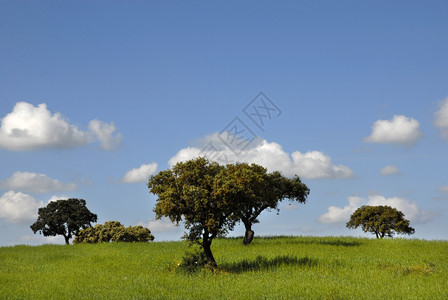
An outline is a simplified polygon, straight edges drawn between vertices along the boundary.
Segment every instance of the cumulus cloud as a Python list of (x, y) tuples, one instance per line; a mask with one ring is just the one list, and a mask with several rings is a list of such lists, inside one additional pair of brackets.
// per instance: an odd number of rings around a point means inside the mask
[(443, 138), (448, 138), (448, 98), (445, 99), (445, 100), (440, 103), (440, 108), (435, 113), (434, 118), (435, 116), (434, 122), (434, 126), (441, 129), (441, 133)]
[(48, 236), (46, 237), (42, 235), (24, 235), (19, 238), (18, 241), (21, 244), (33, 245), (52, 244), (65, 244), (65, 241), (62, 235), (52, 236)]
[(399, 174), (400, 172), (397, 166), (393, 165), (389, 165), (384, 167), (380, 169), (381, 174), (386, 176), (391, 175)]
[(327, 212), (319, 217), (318, 220), (319, 222), (328, 224), (333, 223), (345, 223), (349, 220), (351, 215), (360, 205), (363, 200), (362, 198), (355, 196), (348, 197), (349, 204), (342, 208), (335, 206), (329, 206)]
[(15, 224), (27, 224), (37, 218), (38, 207), (39, 208), (45, 205), (42, 201), (39, 202), (34, 198), (30, 195), (19, 192), (9, 191), (0, 196), (0, 218), (4, 218), (8, 222)]
[(199, 156), (204, 156), (210, 159), (212, 159), (200, 151), (202, 150), (201, 149), (193, 147), (186, 147), (177, 152), (173, 157), (169, 159), (168, 164), (173, 167), (176, 163), (190, 160)]
[(265, 167), (270, 171), (279, 171), (286, 176), (291, 176), (298, 175), (305, 179), (336, 178), (348, 178), (354, 175), (353, 171), (346, 166), (333, 164), (329, 156), (319, 151), (311, 151), (304, 153), (297, 151), (290, 154), (284, 151), (280, 144), (273, 142), (269, 142), (260, 138), (256, 138), (250, 145), (243, 149), (238, 150), (238, 155), (227, 145), (219, 139), (219, 134), (216, 133), (198, 142), (203, 145), (199, 147), (189, 147), (182, 149), (168, 161), (172, 167), (175, 163), (192, 159), (199, 156), (203, 156), (209, 159), (222, 164), (238, 162), (256, 163)]
[(121, 181), (121, 182), (126, 183), (133, 183), (144, 182), (148, 180), (150, 176), (154, 174), (156, 172), (158, 165), (157, 163), (151, 163), (149, 164), (142, 164), (139, 168), (135, 168), (128, 171), (123, 177)]
[(113, 122), (109, 124), (105, 122), (98, 120), (91, 120), (89, 124), (88, 128), (96, 137), (99, 141), (103, 149), (108, 150), (115, 150), (120, 143), (122, 139), (122, 135), (118, 132), (114, 137), (114, 133), (116, 129)]
[(11, 177), (4, 180), (0, 180), (0, 189), (6, 189), (17, 190), (29, 193), (48, 193), (60, 191), (68, 191), (76, 189), (76, 184), (72, 183), (63, 183), (44, 174), (40, 174), (29, 172), (15, 172)]
[(303, 177), (312, 179), (319, 178), (343, 178), (352, 177), (353, 173), (348, 167), (341, 165), (334, 165), (331, 161), (330, 157), (321, 152), (317, 151), (313, 151), (301, 154), (303, 153), (296, 151), (291, 154), (293, 161), (292, 168), (303, 174)]
[(70, 197), (63, 195), (65, 196), (52, 196), (48, 201), (48, 203), (53, 202), (55, 202), (59, 200), (68, 200), (69, 198)]
[(372, 131), (371, 135), (365, 138), (363, 142), (403, 145), (408, 146), (412, 145), (416, 142), (423, 136), (419, 128), (420, 124), (417, 120), (401, 115), (394, 115), (393, 120), (377, 120), (372, 126)]
[(121, 134), (113, 135), (115, 130), (113, 123), (109, 124), (96, 120), (90, 122), (88, 131), (79, 130), (75, 125), (71, 124), (59, 113), (52, 114), (47, 108), (45, 102), (36, 106), (26, 102), (17, 102), (12, 111), (1, 119), (0, 134), (0, 148), (16, 151), (21, 150), (34, 150), (46, 148), (69, 148), (83, 146), (94, 141), (98, 140), (105, 150), (110, 150), (116, 147), (121, 140)]
[(407, 219), (414, 223), (424, 223), (434, 218), (434, 214), (421, 210), (416, 202), (410, 202), (405, 199), (397, 197), (386, 198), (386, 197), (379, 195), (370, 195), (367, 200), (359, 197), (348, 197), (349, 205), (345, 206), (342, 208), (334, 206), (329, 206), (327, 212), (319, 217), (318, 221), (322, 223), (347, 223), (351, 215), (355, 210), (363, 205), (378, 206), (390, 206), (397, 209), (403, 213)]
[(172, 223), (168, 218), (163, 218), (157, 220), (153, 219), (148, 221), (149, 222), (139, 222), (138, 226), (139, 225), (149, 228), (152, 233), (164, 233), (168, 232), (179, 231), (179, 227), (174, 224), (176, 223)]

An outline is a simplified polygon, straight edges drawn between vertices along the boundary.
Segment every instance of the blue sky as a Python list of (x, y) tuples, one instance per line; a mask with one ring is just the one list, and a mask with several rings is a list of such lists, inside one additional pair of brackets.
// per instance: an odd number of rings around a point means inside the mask
[[(359, 230), (347, 230), (344, 225), (351, 213), (360, 205), (391, 205), (403, 211), (416, 231), (414, 238), (448, 239), (448, 54), (448, 4), (444, 1), (362, 1), (190, 1), (132, 1), (59, 2), (49, 1), (1, 1), (0, 6), (0, 164), (0, 245), (63, 243), (63, 238), (47, 238), (33, 234), (29, 227), (37, 217), (37, 209), (56, 199), (84, 198), (90, 210), (98, 215), (100, 223), (115, 219), (127, 226), (141, 224), (148, 226), (158, 240), (178, 240), (184, 231), (165, 220), (156, 221), (152, 211), (156, 198), (147, 191), (146, 180), (152, 173), (169, 168), (173, 163), (199, 155), (209, 144), (217, 148), (216, 157), (262, 164), (271, 171), (279, 170), (288, 177), (298, 173), (311, 190), (306, 204), (281, 204), (279, 216), (274, 212), (264, 212), (254, 230), (257, 235), (343, 235), (366, 236)], [(242, 123), (246, 126), (245, 137), (256, 138), (234, 154), (227, 131)], [(243, 227), (237, 227), (231, 235), (243, 235)], [(249, 117), (264, 121), (260, 128)], [(259, 108), (259, 119), (249, 113)]]

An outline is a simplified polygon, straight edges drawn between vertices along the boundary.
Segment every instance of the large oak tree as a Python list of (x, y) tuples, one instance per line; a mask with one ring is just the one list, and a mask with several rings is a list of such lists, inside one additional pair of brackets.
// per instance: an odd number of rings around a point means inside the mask
[(276, 172), (268, 173), (266, 168), (256, 164), (239, 163), (241, 164), (230, 164), (217, 176), (216, 183), (216, 192), (222, 197), (233, 204), (233, 218), (242, 222), (245, 227), (245, 236), (243, 242), (246, 245), (252, 241), (254, 234), (252, 229), (252, 225), (259, 222), (258, 217), (265, 209), (271, 210), (274, 209), (279, 211), (279, 203), (286, 199), (304, 204), (309, 193), (309, 188), (296, 176), (292, 179), (282, 176), (280, 172)]
[(158, 196), (154, 210), (158, 219), (163, 216), (167, 217), (174, 223), (178, 224), (183, 221), (188, 232), (184, 236), (187, 240), (197, 243), (201, 245), (207, 258), (208, 264), (212, 267), (216, 267), (217, 265), (211, 250), (211, 246), (213, 239), (226, 233), (233, 228), (235, 221), (231, 219), (232, 209), (232, 205), (223, 199), (217, 198), (215, 191), (215, 177), (225, 168), (214, 162), (210, 162), (204, 158), (197, 159), (178, 163), (170, 169), (160, 172), (149, 179), (148, 186), (150, 192)]
[(310, 190), (300, 180), (297, 176), (292, 179), (285, 178), (278, 172), (268, 173), (264, 167), (255, 164), (249, 165), (245, 163), (222, 166), (203, 158), (198, 158), (193, 160), (178, 163), (170, 169), (160, 172), (149, 179), (148, 186), (150, 192), (158, 196), (154, 210), (158, 219), (165, 216), (178, 225), (183, 220), (188, 231), (184, 236), (187, 240), (199, 243), (202, 247), (207, 258), (208, 264), (215, 268), (216, 262), (211, 251), (211, 246), (213, 239), (232, 230), (237, 222), (241, 221), (246, 227), (245, 245), (250, 243), (253, 237), (252, 224), (258, 222), (257, 218), (264, 209), (278, 209), (278, 203), (285, 199), (304, 203)]

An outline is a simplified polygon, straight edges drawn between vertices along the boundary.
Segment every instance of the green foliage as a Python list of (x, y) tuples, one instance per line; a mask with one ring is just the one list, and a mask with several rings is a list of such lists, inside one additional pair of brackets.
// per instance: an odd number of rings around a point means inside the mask
[(362, 206), (355, 211), (351, 216), (349, 222), (347, 222), (346, 227), (351, 229), (355, 229), (360, 226), (364, 232), (369, 232), (375, 234), (377, 238), (383, 238), (384, 236), (393, 237), (394, 234), (406, 234), (410, 235), (414, 233), (415, 229), (409, 226), (409, 221), (404, 218), (404, 214), (396, 209), (389, 206)]
[(218, 271), (210, 272), (199, 269), (197, 272), (186, 274), (172, 267), (174, 258), (178, 266), (185, 252), (191, 248), (184, 242), (123, 243), (81, 244), (73, 248), (59, 245), (0, 247), (0, 299), (195, 299), (438, 299), (448, 299), (448, 242), (411, 239), (377, 239), (342, 237), (259, 237), (246, 247), (242, 246), (242, 238), (216, 239), (213, 246), (219, 266)]
[(162, 171), (149, 179), (148, 186), (150, 192), (158, 196), (154, 210), (158, 219), (164, 216), (169, 217), (171, 221), (179, 224), (180, 220), (184, 220), (185, 228), (190, 231), (186, 233), (185, 238), (190, 241), (201, 245), (211, 266), (216, 266), (216, 262), (211, 251), (211, 242), (217, 237), (225, 234), (234, 227), (235, 221), (230, 217), (232, 213), (232, 203), (223, 198), (219, 198), (215, 190), (215, 177), (225, 168), (214, 162), (210, 162), (204, 158), (200, 158), (190, 161), (178, 163), (169, 170)]
[(120, 222), (116, 221), (107, 221), (104, 225), (98, 224), (93, 227), (90, 227), (79, 231), (74, 240), (74, 244), (85, 243), (95, 243), (124, 242), (146, 242), (153, 241), (154, 237), (149, 229), (142, 226), (130, 226), (126, 228)]
[(153, 241), (154, 237), (149, 229), (144, 227), (140, 225), (136, 226), (130, 226), (126, 228), (126, 234), (120, 240), (120, 238), (115, 241), (119, 242), (117, 241), (132, 242), (146, 242)]
[(196, 251), (190, 252), (186, 252), (178, 266), (178, 269), (186, 273), (193, 273), (197, 272), (204, 267), (207, 263), (207, 258), (204, 252), (199, 249), (194, 250)]
[(211, 242), (217, 237), (222, 236), (234, 228), (236, 222), (242, 221), (246, 228), (246, 237), (243, 244), (249, 244), (253, 238), (252, 224), (259, 222), (257, 218), (264, 209), (278, 209), (278, 202), (286, 199), (304, 203), (309, 193), (308, 187), (300, 181), (298, 176), (292, 179), (285, 178), (279, 172), (267, 173), (267, 169), (255, 164), (232, 164), (221, 166), (204, 158), (199, 158), (194, 160), (178, 163), (170, 169), (160, 172), (149, 179), (148, 186), (150, 192), (158, 196), (154, 210), (157, 218), (165, 216), (177, 224), (183, 220), (188, 231), (184, 237), (191, 242), (195, 242), (201, 245), (208, 260), (209, 265), (216, 266), (216, 262), (211, 251)]
[(78, 233), (80, 229), (91, 227), (91, 222), (97, 222), (97, 215), (90, 212), (86, 206), (86, 201), (82, 199), (71, 198), (67, 200), (59, 200), (50, 202), (46, 207), (39, 208), (38, 213), (38, 218), (36, 222), (30, 226), (34, 233), (38, 232), (41, 233), (45, 236), (50, 236), (63, 235), (65, 239), (66, 244), (69, 244), (69, 239)]
[(243, 242), (248, 245), (252, 240), (253, 236), (252, 225), (259, 222), (257, 218), (265, 209), (275, 209), (279, 212), (278, 203), (283, 200), (287, 199), (301, 203), (305, 203), (306, 199), (309, 194), (309, 190), (307, 186), (301, 182), (300, 178), (296, 175), (293, 179), (289, 179), (283, 176), (278, 172), (267, 173), (267, 169), (257, 164), (237, 163), (239, 164), (228, 164), (223, 171), (219, 173), (215, 180), (215, 190), (216, 194), (223, 198), (228, 202), (233, 203), (233, 207), (232, 218), (243, 223), (246, 229), (246, 237)]

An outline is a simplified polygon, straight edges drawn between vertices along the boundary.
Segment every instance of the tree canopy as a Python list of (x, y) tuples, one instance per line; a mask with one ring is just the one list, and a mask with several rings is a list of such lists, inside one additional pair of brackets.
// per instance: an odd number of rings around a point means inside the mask
[(267, 173), (267, 169), (255, 164), (231, 164), (223, 166), (201, 157), (190, 161), (178, 163), (170, 169), (162, 171), (148, 179), (148, 187), (150, 192), (158, 196), (154, 210), (158, 219), (165, 216), (178, 225), (183, 220), (188, 231), (184, 236), (187, 240), (198, 243), (202, 246), (208, 262), (213, 268), (217, 265), (210, 248), (213, 239), (232, 230), (237, 222), (242, 221), (246, 227), (245, 244), (250, 243), (253, 237), (252, 224), (258, 222), (257, 218), (264, 209), (278, 209), (278, 202), (286, 198), (304, 203), (310, 190), (298, 178), (288, 179), (282, 176), (279, 172)]
[(259, 222), (258, 217), (265, 209), (275, 209), (279, 211), (278, 205), (282, 200), (287, 199), (301, 203), (305, 203), (309, 190), (307, 186), (301, 182), (298, 176), (291, 179), (282, 176), (280, 172), (267, 173), (267, 169), (259, 165), (255, 164), (240, 163), (238, 164), (229, 164), (225, 168), (216, 178), (216, 193), (222, 197), (226, 198), (228, 202), (233, 203), (233, 210), (232, 214), (233, 218), (240, 221), (244, 224), (246, 231), (243, 243), (246, 245), (252, 241), (254, 234), (252, 229), (252, 225)]
[(45, 236), (50, 236), (63, 235), (65, 239), (65, 243), (69, 244), (70, 238), (78, 233), (80, 229), (84, 229), (91, 226), (91, 222), (97, 222), (97, 215), (89, 211), (89, 210), (86, 206), (86, 201), (82, 199), (71, 198), (67, 200), (59, 200), (50, 202), (46, 207), (39, 208), (38, 213), (38, 218), (36, 222), (30, 226), (34, 233), (40, 232)]
[(410, 235), (415, 233), (415, 229), (409, 226), (410, 224), (409, 220), (405, 219), (403, 213), (395, 208), (388, 206), (362, 206), (355, 211), (351, 216), (349, 221), (346, 223), (346, 227), (350, 229), (355, 229), (360, 226), (364, 232), (369, 232), (376, 235), (377, 238), (382, 238), (386, 236), (391, 237), (395, 234), (406, 234)]
[(169, 170), (162, 171), (150, 178), (148, 182), (148, 187), (150, 192), (158, 196), (154, 210), (158, 219), (165, 216), (178, 225), (180, 221), (184, 221), (185, 227), (189, 232), (185, 234), (184, 238), (201, 245), (206, 255), (208, 263), (211, 267), (216, 267), (216, 262), (211, 251), (211, 246), (213, 239), (226, 233), (233, 228), (235, 221), (230, 218), (232, 211), (231, 203), (225, 201), (217, 198), (215, 191), (214, 178), (225, 168), (214, 162), (210, 162), (204, 158), (197, 159), (178, 163)]
[(94, 243), (123, 242), (148, 242), (154, 240), (154, 237), (149, 229), (142, 226), (132, 226), (126, 227), (117, 221), (109, 221), (104, 223), (104, 225), (98, 224), (93, 227), (89, 227), (85, 229), (80, 230), (73, 240), (74, 244), (83, 243)]

